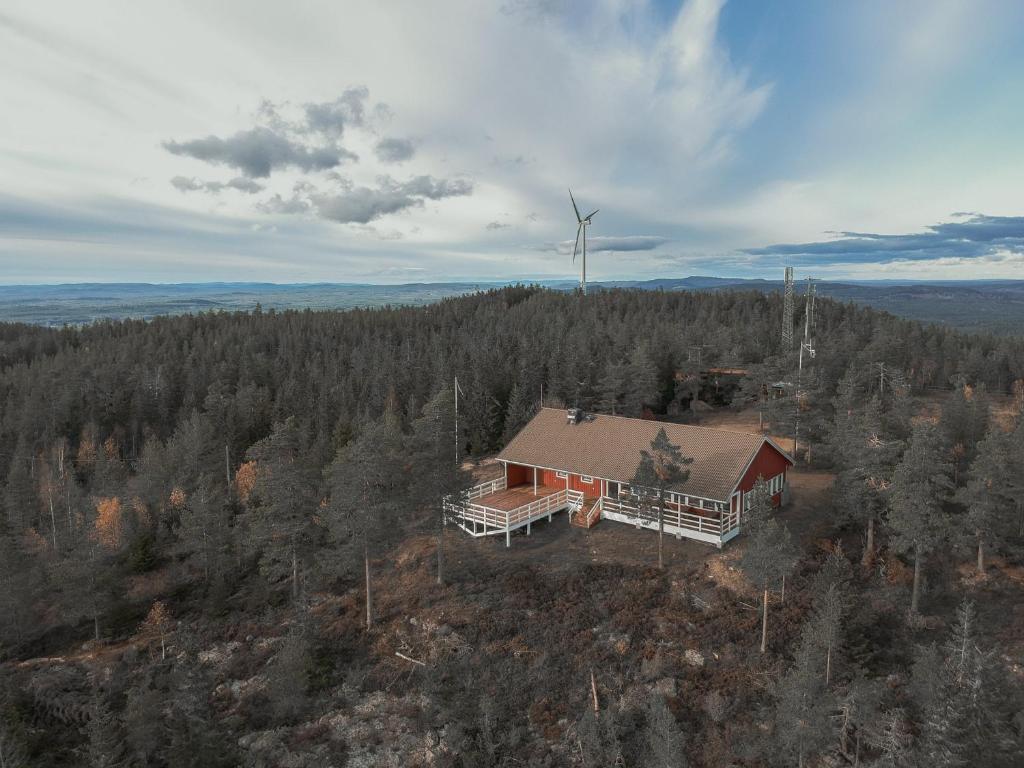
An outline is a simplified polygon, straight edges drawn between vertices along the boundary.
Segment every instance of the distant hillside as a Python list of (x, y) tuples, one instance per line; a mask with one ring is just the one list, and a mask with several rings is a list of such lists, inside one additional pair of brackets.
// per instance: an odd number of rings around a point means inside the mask
[[(0, 286), (0, 321), (53, 326), (88, 323), (100, 319), (144, 318), (209, 311), (249, 311), (259, 304), (265, 309), (343, 309), (392, 305), (420, 306), (449, 297), (508, 284), (492, 282), (452, 282), (393, 285), (341, 284), (202, 283), (190, 284), (74, 284), (50, 286)], [(819, 282), (818, 295), (869, 306), (918, 321), (941, 324), (968, 331), (1019, 335), (1024, 327), (1024, 281), (978, 280), (913, 283), (900, 281)], [(638, 281), (611, 281), (590, 284), (592, 289), (624, 288), (673, 291), (720, 291), (751, 290), (770, 292), (782, 291), (782, 281), (692, 276)], [(554, 289), (571, 290), (576, 284), (571, 280), (537, 281)], [(800, 282), (796, 288), (801, 295), (805, 288)]]

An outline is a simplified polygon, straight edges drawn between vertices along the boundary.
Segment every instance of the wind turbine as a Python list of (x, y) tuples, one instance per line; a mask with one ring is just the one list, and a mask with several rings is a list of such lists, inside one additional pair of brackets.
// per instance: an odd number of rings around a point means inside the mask
[(591, 219), (600, 209), (596, 209), (585, 217), (581, 217), (579, 210), (571, 193), (571, 188), (569, 190), (570, 197), (578, 223), (577, 233), (573, 253), (573, 264), (579, 247), (581, 232), (583, 243), (581, 269), (581, 279), (580, 284), (583, 295), (586, 295), (586, 227), (592, 223)]

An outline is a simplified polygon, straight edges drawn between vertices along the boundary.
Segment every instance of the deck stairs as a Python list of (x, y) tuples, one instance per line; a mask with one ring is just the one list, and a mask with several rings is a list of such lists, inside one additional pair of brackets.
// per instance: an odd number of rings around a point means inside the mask
[(574, 508), (570, 508), (570, 521), (572, 525), (588, 529), (592, 527), (600, 520), (601, 512), (601, 499), (597, 497), (586, 497)]

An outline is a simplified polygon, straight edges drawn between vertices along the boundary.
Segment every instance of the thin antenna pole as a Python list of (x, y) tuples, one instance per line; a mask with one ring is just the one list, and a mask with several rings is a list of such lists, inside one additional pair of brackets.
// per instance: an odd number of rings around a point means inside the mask
[(785, 274), (784, 301), (782, 328), (782, 344), (783, 350), (791, 349), (793, 333), (793, 308), (794, 300), (793, 267), (785, 267)]
[(455, 420), (454, 430), (455, 448), (455, 454), (456, 466), (459, 466), (459, 413), (458, 408), (459, 402), (458, 398), (459, 392), (459, 387), (457, 375), (454, 378), (455, 387), (454, 388)]

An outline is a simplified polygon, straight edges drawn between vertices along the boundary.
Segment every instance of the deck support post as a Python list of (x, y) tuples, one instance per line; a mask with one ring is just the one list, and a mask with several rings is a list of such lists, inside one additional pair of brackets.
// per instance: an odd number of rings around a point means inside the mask
[(528, 536), (531, 535), (531, 525), (532, 521), (528, 521), (526, 527)]
[(533, 469), (533, 491), (535, 497), (537, 494), (538, 483), (537, 476), (537, 469), (535, 466)]
[(510, 533), (511, 529), (509, 527), (508, 522), (506, 522), (506, 548), (510, 547)]

